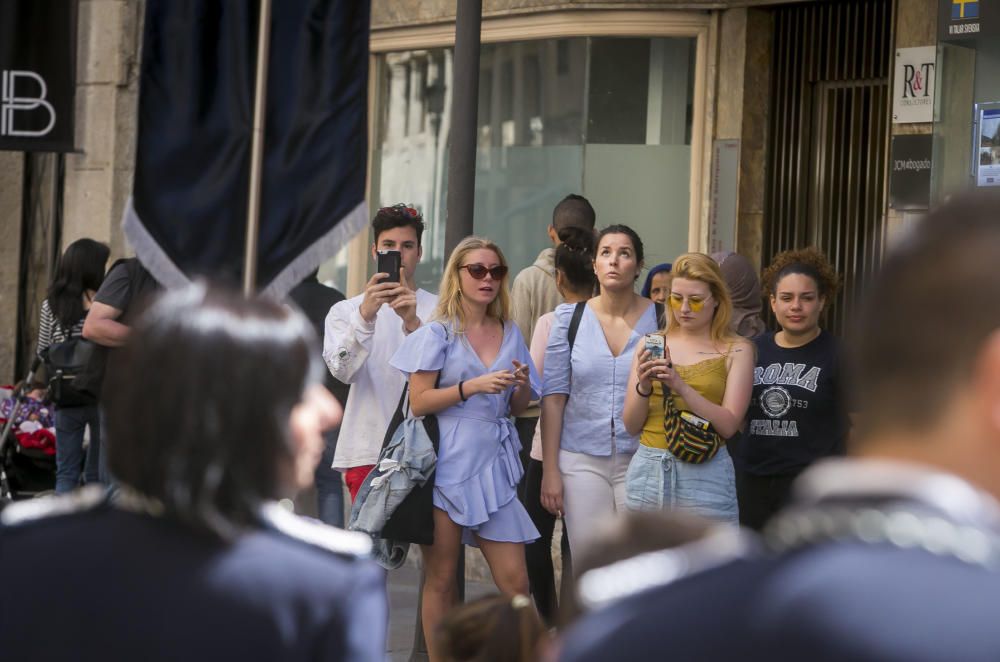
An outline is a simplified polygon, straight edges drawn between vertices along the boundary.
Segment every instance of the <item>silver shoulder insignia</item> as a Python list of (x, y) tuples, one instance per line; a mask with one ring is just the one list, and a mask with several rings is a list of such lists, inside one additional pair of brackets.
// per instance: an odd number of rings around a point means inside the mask
[(0, 524), (12, 526), (26, 523), (50, 517), (87, 511), (96, 507), (106, 500), (106, 488), (99, 485), (90, 485), (66, 494), (46, 496), (28, 500), (15, 502), (9, 505), (0, 512)]
[(756, 539), (734, 526), (720, 525), (715, 527), (701, 539), (680, 546), (645, 553), (585, 572), (579, 579), (578, 592), (581, 603), (588, 609), (596, 609), (651, 588), (660, 587), (747, 555), (757, 546)]
[(346, 531), (295, 515), (277, 503), (272, 502), (264, 505), (261, 510), (262, 518), (276, 530), (288, 536), (312, 545), (338, 554), (366, 558), (370, 556), (372, 548), (372, 541), (368, 535), (351, 531)]

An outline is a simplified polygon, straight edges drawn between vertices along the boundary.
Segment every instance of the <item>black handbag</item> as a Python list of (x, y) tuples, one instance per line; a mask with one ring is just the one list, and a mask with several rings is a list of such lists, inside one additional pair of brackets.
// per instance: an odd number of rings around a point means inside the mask
[[(433, 492), (436, 472), (434, 470), (423, 485), (415, 485), (409, 493), (388, 518), (383, 527), (381, 537), (392, 541), (425, 545), (432, 545), (434, 540), (433, 505)], [(389, 424), (381, 447), (384, 449), (406, 417), (408, 406), (408, 383), (404, 388), (397, 408)], [(422, 417), (422, 425), (437, 455), (439, 449), (440, 431), (436, 416), (429, 414)]]
[(57, 407), (71, 407), (95, 404), (96, 398), (78, 387), (77, 380), (91, 362), (97, 349), (95, 344), (80, 337), (74, 337), (62, 342), (53, 344), (42, 352), (42, 356), (48, 381), (48, 397)]

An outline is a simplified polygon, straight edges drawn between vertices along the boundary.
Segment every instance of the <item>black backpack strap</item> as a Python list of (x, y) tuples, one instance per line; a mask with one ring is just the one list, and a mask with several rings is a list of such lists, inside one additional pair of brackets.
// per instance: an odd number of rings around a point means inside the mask
[[(390, 441), (396, 430), (408, 414), (409, 406), (408, 398), (409, 392), (409, 377), (404, 382), (404, 387), (401, 393), (399, 401), (394, 413), (390, 420), (387, 430), (384, 436), (381, 448), (384, 449)], [(437, 430), (436, 418), (432, 415), (425, 417), (425, 425), (428, 425), (428, 419), (435, 419), (429, 424), (434, 426), (434, 430)], [(435, 434), (432, 438), (435, 451), (437, 451), (439, 435)], [(439, 371), (434, 387), (435, 389), (439, 388), (441, 379), (441, 371)], [(450, 336), (447, 325), (441, 323), (447, 339)]]
[(568, 334), (567, 338), (571, 356), (575, 344), (575, 340), (586, 304), (585, 300), (584, 302), (578, 302), (575, 306), (568, 329)]
[(663, 329), (666, 325), (665, 314), (665, 308), (663, 304), (658, 302), (654, 302), (655, 311), (657, 324), (659, 329)]

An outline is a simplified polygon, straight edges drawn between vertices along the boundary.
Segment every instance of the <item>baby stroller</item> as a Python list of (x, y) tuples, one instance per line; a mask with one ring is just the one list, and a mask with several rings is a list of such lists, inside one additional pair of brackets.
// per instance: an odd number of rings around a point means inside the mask
[(0, 435), (0, 505), (10, 500), (34, 497), (41, 493), (53, 490), (55, 485), (55, 454), (54, 437), (50, 431), (42, 427), (28, 432), (17, 425), (20, 413), (33, 404), (29, 401), (28, 392), (41, 361), (36, 357), (31, 366), (27, 376), (10, 394), (10, 410), (6, 415)]

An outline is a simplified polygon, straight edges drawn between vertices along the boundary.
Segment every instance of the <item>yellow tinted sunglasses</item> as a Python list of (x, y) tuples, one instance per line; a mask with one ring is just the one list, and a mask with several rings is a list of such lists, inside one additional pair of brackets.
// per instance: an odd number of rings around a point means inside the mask
[(697, 296), (690, 296), (686, 297), (681, 294), (672, 292), (668, 299), (670, 307), (675, 310), (680, 310), (686, 298), (689, 307), (692, 312), (699, 312), (703, 309), (706, 302), (711, 296), (704, 298)]

